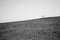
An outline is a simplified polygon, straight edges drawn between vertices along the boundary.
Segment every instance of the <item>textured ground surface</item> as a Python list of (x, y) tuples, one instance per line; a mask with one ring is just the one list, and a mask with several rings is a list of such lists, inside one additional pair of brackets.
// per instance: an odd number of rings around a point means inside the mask
[(46, 18), (36, 19), (24, 21), (11, 22), (5, 23), (0, 23), (0, 40), (60, 40), (60, 17), (48, 17), (50, 18)]

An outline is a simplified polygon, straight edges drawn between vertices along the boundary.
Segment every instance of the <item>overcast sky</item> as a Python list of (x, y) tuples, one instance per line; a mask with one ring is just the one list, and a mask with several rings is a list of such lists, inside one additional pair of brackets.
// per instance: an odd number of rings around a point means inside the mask
[(45, 17), (56, 16), (60, 16), (60, 0), (0, 0), (0, 23), (3, 22), (17, 21), (25, 20), (32, 19), (41, 18), (44, 14)]

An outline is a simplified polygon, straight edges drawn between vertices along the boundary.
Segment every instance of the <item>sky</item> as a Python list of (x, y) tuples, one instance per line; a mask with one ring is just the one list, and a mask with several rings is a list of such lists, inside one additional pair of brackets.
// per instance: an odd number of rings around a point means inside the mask
[(42, 16), (46, 17), (59, 16), (60, 16), (60, 0), (0, 0), (0, 23), (5, 22), (18, 21), (27, 20), (39, 18), (42, 18)]

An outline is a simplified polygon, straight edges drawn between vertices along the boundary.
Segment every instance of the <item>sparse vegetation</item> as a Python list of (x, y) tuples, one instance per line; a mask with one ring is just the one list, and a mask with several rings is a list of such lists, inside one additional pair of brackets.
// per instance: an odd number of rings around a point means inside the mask
[[(11, 40), (13, 39), (18, 40), (22, 40), (20, 39), (27, 40), (59, 40), (60, 38), (57, 32), (55, 30), (54, 32), (51, 30), (42, 30), (44, 29), (40, 30), (37, 30), (39, 29), (31, 31), (25, 30), (17, 33), (12, 31), (9, 36), (8, 34), (7, 36), (5, 37), (10, 39)], [(12, 34), (12, 32), (13, 32), (13, 33)]]

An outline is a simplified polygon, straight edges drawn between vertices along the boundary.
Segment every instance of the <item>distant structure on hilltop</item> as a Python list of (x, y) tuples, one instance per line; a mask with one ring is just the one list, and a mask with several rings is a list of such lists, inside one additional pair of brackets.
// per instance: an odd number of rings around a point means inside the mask
[(44, 15), (42, 15), (42, 18), (44, 18)]

